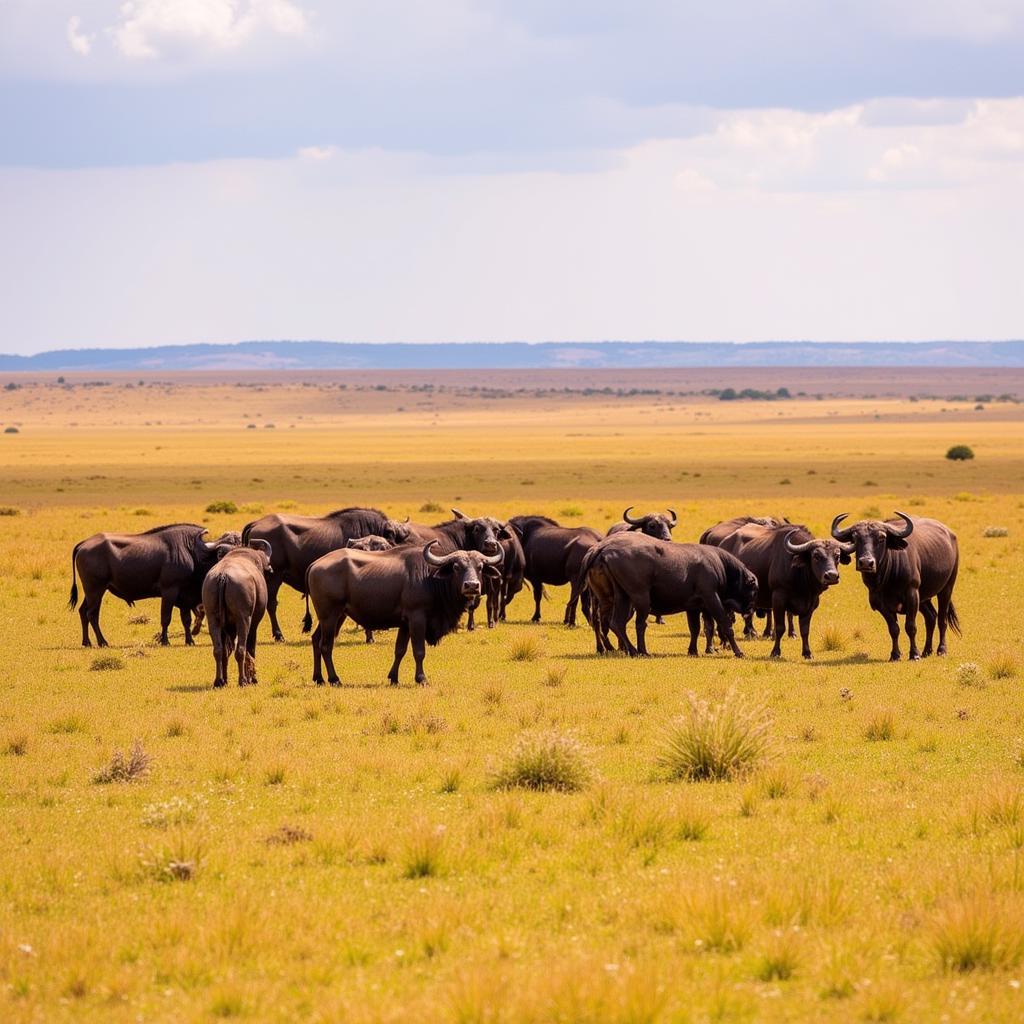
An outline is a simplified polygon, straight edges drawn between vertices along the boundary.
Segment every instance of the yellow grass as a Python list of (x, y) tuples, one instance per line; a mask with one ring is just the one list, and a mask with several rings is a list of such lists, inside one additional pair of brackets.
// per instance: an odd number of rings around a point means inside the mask
[[(440, 1021), (999, 1020), (1024, 1018), (1020, 971), (1022, 716), (1019, 691), (1024, 455), (1017, 406), (851, 397), (744, 405), (677, 395), (480, 398), (471, 392), (343, 391), (306, 377), (313, 387), (153, 385), (58, 388), (49, 384), (1, 393), (0, 422), (21, 432), (0, 437), (0, 501), (21, 514), (0, 517), (0, 1021), (253, 1020)], [(288, 642), (258, 646), (259, 687), (215, 691), (208, 635), (186, 650), (176, 622), (170, 649), (153, 645), (158, 609), (105, 600), (102, 618), (116, 661), (97, 671), (67, 605), (72, 543), (100, 529), (136, 531), (183, 519), (236, 529), (264, 508), (317, 513), (357, 502), (435, 522), (454, 504), (468, 513), (583, 511), (571, 521), (606, 529), (627, 505), (678, 510), (677, 539), (693, 541), (707, 524), (744, 511), (786, 515), (822, 534), (836, 512), (899, 508), (945, 520), (961, 538), (961, 573), (956, 600), (966, 637), (949, 637), (950, 658), (888, 664), (889, 637), (851, 566), (821, 603), (806, 664), (795, 641), (783, 641), (783, 663), (769, 662), (770, 641), (746, 641), (744, 662), (723, 654), (688, 660), (682, 619), (648, 629), (652, 659), (595, 658), (590, 630), (561, 627), (565, 590), (552, 589), (537, 627), (526, 592), (512, 604), (507, 625), (451, 636), (427, 655), (428, 688), (385, 685), (393, 633), (367, 647), (359, 631), (343, 630), (336, 656), (345, 686), (315, 689), (298, 594), (285, 589), (280, 614)], [(684, 714), (688, 692), (716, 706), (732, 689), (771, 712), (772, 761), (752, 776), (717, 782), (670, 781), (658, 763), (669, 724)], [(573, 736), (591, 769), (575, 791), (494, 788), (494, 778), (529, 736)], [(150, 761), (130, 784), (94, 784), (117, 750), (129, 755), (137, 739)], [(952, 443), (970, 443), (976, 459), (952, 464), (943, 455)], [(234, 502), (237, 514), (204, 512), (214, 502)], [(1008, 537), (983, 537), (992, 522), (1010, 526)]]

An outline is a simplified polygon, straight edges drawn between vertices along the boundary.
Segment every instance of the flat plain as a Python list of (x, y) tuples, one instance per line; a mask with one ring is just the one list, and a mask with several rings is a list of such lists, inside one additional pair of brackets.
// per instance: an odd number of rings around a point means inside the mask
[[(1024, 722), (1022, 711), (1024, 406), (998, 396), (1024, 396), (1021, 371), (778, 370), (729, 374), (710, 371), (427, 374), (66, 375), (0, 379), (0, 450), (0, 1020), (8, 1021), (245, 1019), (264, 1021), (1006, 1021), (1024, 1019)], [(208, 635), (186, 650), (179, 625), (168, 649), (155, 645), (157, 603), (103, 603), (109, 651), (81, 649), (77, 615), (67, 612), (72, 544), (98, 530), (139, 531), (175, 521), (203, 522), (214, 535), (278, 509), (316, 514), (358, 503), (436, 523), (455, 505), (471, 515), (536, 512), (606, 530), (628, 505), (679, 512), (676, 540), (695, 540), (707, 525), (740, 513), (785, 515), (824, 535), (835, 513), (884, 518), (895, 508), (944, 520), (960, 538), (961, 568), (955, 599), (964, 629), (946, 658), (889, 664), (887, 633), (852, 566), (824, 597), (812, 629), (813, 662), (784, 640), (782, 662), (768, 661), (769, 641), (744, 641), (744, 661), (723, 653), (688, 660), (680, 617), (648, 631), (652, 659), (596, 658), (590, 629), (561, 626), (564, 591), (552, 588), (539, 626), (524, 591), (499, 629), (452, 634), (426, 655), (430, 686), (385, 686), (393, 632), (371, 645), (346, 628), (336, 655), (342, 688), (314, 688), (299, 594), (281, 591), (285, 644), (260, 643), (258, 688), (215, 690)], [(715, 704), (731, 693), (768, 709), (770, 756), (749, 775), (723, 782), (673, 782), (658, 765), (667, 732), (692, 695)], [(496, 788), (494, 781), (525, 734), (569, 737), (590, 773), (575, 793)], [(137, 742), (151, 761), (134, 782), (96, 782), (98, 772)], [(706, 390), (787, 387), (790, 399), (721, 401)], [(943, 458), (959, 442), (975, 450), (969, 463)], [(234, 502), (235, 514), (205, 512), (213, 502)]]

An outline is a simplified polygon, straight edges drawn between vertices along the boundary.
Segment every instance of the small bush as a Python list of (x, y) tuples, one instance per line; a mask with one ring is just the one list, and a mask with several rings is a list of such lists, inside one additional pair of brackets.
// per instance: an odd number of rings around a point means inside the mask
[(796, 941), (792, 932), (780, 932), (775, 934), (766, 951), (759, 960), (755, 973), (758, 980), (764, 982), (789, 980), (796, 972), (799, 961)]
[(140, 740), (136, 739), (127, 755), (121, 751), (115, 751), (109, 763), (92, 777), (95, 784), (130, 783), (139, 780), (149, 772), (151, 765), (151, 758), (144, 750)]
[(90, 671), (111, 671), (120, 670), (125, 668), (125, 663), (119, 655), (113, 654), (105, 654), (94, 657), (90, 665)]
[(964, 461), (974, 459), (974, 452), (969, 446), (961, 444), (952, 446), (948, 449), (945, 456), (947, 460), (958, 461)]
[(880, 710), (869, 719), (865, 727), (864, 735), (867, 740), (875, 742), (892, 740), (895, 734), (895, 721), (893, 713), (888, 710)]
[(266, 771), (264, 777), (265, 785), (270, 786), (283, 785), (286, 775), (285, 769), (281, 767), (275, 767)]
[(951, 972), (966, 973), (978, 970), (994, 970), (1015, 967), (1024, 955), (1024, 918), (1018, 906), (1010, 906), (998, 902), (990, 895), (979, 895), (954, 904), (941, 913), (934, 925), (934, 948), (943, 969)]
[(222, 500), (212, 502), (207, 505), (205, 509), (205, 513), (216, 514), (234, 514), (238, 512), (238, 508), (235, 502)]
[(821, 632), (821, 650), (828, 652), (840, 652), (845, 650), (847, 645), (846, 639), (844, 634), (835, 624), (830, 624)]
[(580, 518), (584, 514), (583, 509), (576, 505), (568, 505), (559, 509), (559, 516), (566, 518)]
[(158, 881), (171, 882), (180, 882), (194, 880), (203, 865), (203, 845), (198, 840), (190, 840), (183, 834), (178, 836), (171, 845), (140, 854), (140, 865), (143, 871)]
[(179, 718), (174, 718), (169, 721), (164, 733), (165, 738), (175, 738), (183, 736), (187, 730), (184, 721)]
[(659, 766), (667, 770), (671, 778), (694, 780), (725, 780), (746, 774), (765, 760), (768, 754), (770, 721), (767, 709), (760, 703), (750, 701), (731, 689), (723, 701), (714, 705), (690, 693), (684, 714), (670, 723), (666, 731), (658, 759)]
[(527, 636), (518, 639), (511, 644), (509, 651), (510, 660), (520, 662), (527, 662), (536, 660), (540, 655), (540, 648), (538, 642), (532, 637)]
[(458, 792), (461, 785), (462, 777), (462, 773), (456, 766), (447, 770), (442, 776), (438, 792), (444, 794), (452, 794)]
[(4, 753), (10, 756), (23, 756), (27, 753), (28, 743), (28, 737), (23, 734), (9, 738), (3, 749)]
[(693, 947), (702, 952), (730, 954), (741, 950), (749, 939), (751, 928), (746, 904), (736, 900), (733, 893), (716, 888), (710, 892), (703, 892), (684, 901), (684, 911), (689, 923)]
[(983, 534), (983, 538), (1000, 538), (1007, 537), (1009, 533), (1008, 527), (990, 526), (984, 529)]
[(958, 683), (962, 686), (983, 688), (986, 684), (981, 670), (978, 664), (973, 662), (960, 663), (956, 670), (956, 678)]
[(147, 508), (141, 507), (135, 509), (132, 514), (138, 517), (145, 517), (152, 516), (153, 512)]
[(549, 667), (542, 682), (546, 686), (555, 688), (561, 686), (565, 681), (567, 674), (567, 666), (555, 665)]
[(498, 789), (521, 788), (542, 791), (551, 790), (565, 792), (578, 791), (586, 786), (592, 774), (588, 759), (582, 746), (574, 736), (553, 732), (523, 734), (518, 739), (506, 764), (493, 773), (492, 785)]
[(20, 511), (18, 508), (11, 506), (0, 506), (0, 517), (12, 517), (20, 515)]
[(994, 658), (989, 662), (988, 669), (989, 674), (993, 680), (1007, 679), (1016, 677), (1018, 670), (1017, 660), (1010, 653), (1001, 653)]
[(434, 514), (443, 512), (443, 508), (439, 503), (432, 501), (427, 501), (420, 506), (418, 511), (421, 513), (427, 513)]
[(9, 426), (5, 428), (4, 433), (9, 435), (18, 434), (20, 430), (14, 426)]
[(403, 876), (408, 879), (418, 879), (436, 876), (441, 873), (445, 830), (443, 825), (432, 828), (420, 827), (411, 837), (406, 847), (403, 871)]
[(280, 845), (288, 846), (303, 842), (310, 842), (313, 838), (312, 834), (303, 828), (286, 824), (281, 826), (262, 840), (264, 844), (270, 846)]

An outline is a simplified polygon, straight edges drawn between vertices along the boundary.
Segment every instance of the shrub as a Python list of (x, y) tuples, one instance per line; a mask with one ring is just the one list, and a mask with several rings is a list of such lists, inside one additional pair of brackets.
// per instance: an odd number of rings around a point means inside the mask
[(567, 666), (555, 665), (549, 667), (542, 682), (544, 686), (553, 687), (560, 687), (565, 681), (567, 674)]
[(294, 845), (301, 842), (310, 842), (313, 838), (312, 834), (303, 828), (286, 824), (281, 826), (262, 840), (264, 844), (270, 846), (278, 845), (287, 846)]
[(948, 460), (957, 461), (964, 461), (974, 459), (973, 449), (966, 445), (961, 444), (952, 446), (948, 449), (945, 456)]
[(132, 514), (138, 517), (143, 517), (152, 516), (153, 512), (149, 509), (142, 507), (135, 509)]
[(1005, 527), (989, 526), (984, 529), (983, 534), (983, 538), (998, 538), (1007, 537), (1009, 533), (1009, 529)]
[(540, 647), (536, 640), (532, 637), (527, 636), (515, 640), (510, 647), (509, 652), (510, 660), (520, 662), (535, 661), (540, 655)]
[(206, 506), (205, 512), (212, 514), (234, 514), (238, 512), (238, 508), (235, 502), (222, 500), (212, 502)]
[(95, 784), (107, 784), (120, 782), (129, 783), (142, 778), (149, 772), (151, 764), (151, 758), (144, 750), (140, 740), (136, 739), (127, 755), (121, 751), (115, 751), (109, 763), (92, 777)]
[(559, 511), (559, 516), (566, 518), (577, 518), (582, 517), (584, 513), (582, 508), (574, 504), (562, 507)]
[(657, 763), (673, 778), (693, 780), (723, 780), (746, 774), (766, 759), (769, 749), (770, 718), (765, 705), (746, 699), (733, 688), (720, 703), (712, 704), (690, 692), (684, 714), (668, 724)]
[(700, 893), (684, 901), (684, 910), (690, 926), (693, 946), (700, 951), (718, 953), (733, 953), (741, 950), (748, 940), (750, 933), (750, 923), (746, 904), (736, 900), (735, 895), (716, 888), (712, 891)]
[(957, 667), (956, 674), (957, 681), (961, 686), (970, 687), (985, 687), (985, 682), (981, 670), (977, 663), (971, 662), (966, 662), (961, 664)]
[(822, 650), (828, 652), (840, 652), (846, 649), (846, 640), (842, 631), (835, 624), (828, 624), (822, 632), (820, 642)]
[(1018, 669), (1016, 660), (1010, 653), (1000, 653), (993, 660), (989, 662), (988, 669), (989, 675), (995, 680), (1012, 678), (1016, 677)]
[(20, 510), (12, 506), (0, 506), (0, 517), (12, 517), (20, 515)]
[(418, 511), (421, 513), (439, 513), (443, 512), (443, 507), (435, 501), (427, 501), (420, 506)]
[(119, 655), (113, 654), (104, 654), (95, 656), (90, 665), (90, 671), (111, 671), (124, 669), (125, 665), (124, 661)]
[(993, 970), (1014, 967), (1024, 954), (1024, 918), (1019, 907), (1002, 904), (989, 895), (979, 895), (954, 904), (941, 913), (934, 925), (934, 948), (943, 969), (953, 972), (965, 973), (977, 970)]
[(5, 434), (19, 434), (19, 429), (14, 426), (7, 426), (4, 431)]
[(867, 740), (875, 742), (892, 740), (895, 733), (895, 721), (893, 713), (888, 710), (880, 710), (869, 719), (865, 727), (864, 735)]
[(11, 737), (5, 745), (3, 752), (8, 755), (13, 756), (23, 756), (27, 753), (28, 739), (26, 735), (22, 734)]
[(411, 837), (406, 848), (403, 876), (409, 879), (419, 879), (438, 875), (441, 871), (445, 830), (443, 825), (432, 828), (420, 827)]
[(757, 979), (764, 982), (789, 980), (795, 974), (798, 964), (798, 952), (793, 932), (778, 932), (771, 941), (766, 951), (759, 960), (755, 973)]
[(492, 786), (499, 789), (522, 788), (543, 791), (571, 792), (584, 788), (589, 781), (592, 773), (587, 756), (582, 746), (574, 736), (551, 731), (547, 732), (522, 734), (517, 740), (510, 757), (505, 765), (493, 772)]

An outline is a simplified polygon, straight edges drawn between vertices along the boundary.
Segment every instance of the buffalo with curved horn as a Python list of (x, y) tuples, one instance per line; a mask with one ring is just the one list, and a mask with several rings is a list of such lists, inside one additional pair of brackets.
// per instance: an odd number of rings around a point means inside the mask
[(633, 531), (640, 532), (659, 540), (668, 541), (672, 539), (671, 532), (678, 523), (678, 517), (674, 509), (667, 509), (668, 515), (653, 512), (643, 516), (631, 516), (634, 506), (630, 506), (622, 513), (622, 522), (614, 524), (608, 531), (607, 536), (626, 531)]
[[(947, 626), (960, 635), (960, 625), (952, 597), (957, 577), (959, 557), (957, 538), (945, 524), (931, 518), (913, 517), (896, 510), (896, 521), (861, 520), (848, 527), (839, 527), (849, 513), (838, 514), (833, 521), (830, 534), (839, 542), (852, 545), (856, 553), (855, 565), (868, 591), (870, 607), (885, 618), (892, 643), (890, 661), (900, 660), (898, 613), (905, 616), (904, 626), (910, 645), (909, 656), (912, 661), (932, 654), (935, 626), (939, 631), (937, 654), (945, 655)], [(916, 617), (919, 610), (925, 618), (926, 636), (924, 648), (919, 651), (916, 639)]]

